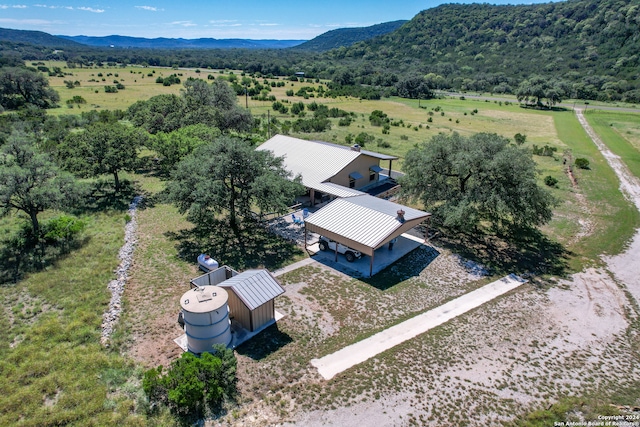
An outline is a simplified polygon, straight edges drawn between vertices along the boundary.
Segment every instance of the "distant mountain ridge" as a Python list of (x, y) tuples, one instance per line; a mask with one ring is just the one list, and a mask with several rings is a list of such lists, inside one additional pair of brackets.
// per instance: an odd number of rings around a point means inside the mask
[(232, 49), (236, 48), (253, 49), (280, 49), (292, 47), (305, 42), (307, 40), (278, 40), (226, 39), (204, 38), (193, 39), (173, 38), (148, 38), (113, 35), (100, 37), (79, 35), (81, 36), (73, 36), (59, 35), (55, 37), (76, 42), (84, 45), (96, 47), (133, 48), (156, 49)]
[(318, 52), (322, 52), (341, 47), (349, 47), (355, 43), (368, 40), (375, 37), (391, 33), (395, 31), (409, 21), (407, 20), (397, 20), (374, 25), (368, 27), (344, 28), (332, 30), (322, 34), (309, 41), (298, 45), (294, 47), (295, 49)]
[(45, 32), (39, 31), (18, 30), (12, 29), (0, 28), (0, 41), (7, 41), (17, 43), (28, 43), (33, 45), (59, 49), (74, 47), (81, 47), (82, 45), (74, 41), (54, 36)]

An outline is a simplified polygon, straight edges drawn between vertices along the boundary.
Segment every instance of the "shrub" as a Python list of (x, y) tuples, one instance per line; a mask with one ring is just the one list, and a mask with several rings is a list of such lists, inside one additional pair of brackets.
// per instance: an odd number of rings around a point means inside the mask
[(590, 165), (589, 161), (585, 158), (576, 158), (574, 163), (575, 163), (576, 166), (581, 169), (590, 169)]
[(372, 143), (375, 139), (375, 136), (369, 134), (365, 132), (362, 132), (358, 134), (359, 135), (355, 138), (355, 142), (362, 147), (364, 147), (368, 144)]
[(376, 126), (382, 126), (390, 122), (390, 120), (386, 113), (385, 113), (380, 110), (375, 110), (370, 114), (369, 119), (371, 125)]
[(234, 398), (236, 391), (236, 368), (237, 364), (233, 351), (228, 349), (223, 345), (214, 345), (215, 354), (205, 353), (198, 357), (186, 351), (181, 358), (173, 361), (165, 374), (162, 366), (145, 371), (143, 382), (143, 389), (152, 404), (160, 404), (168, 406), (172, 413), (183, 418), (201, 418), (209, 411), (213, 412), (217, 411), (225, 400)]
[(534, 144), (532, 150), (532, 151), (534, 155), (543, 156), (547, 156), (552, 157), (553, 155), (557, 150), (557, 148), (546, 145), (543, 147), (538, 147), (538, 146)]
[(514, 139), (517, 145), (523, 145), (526, 140), (526, 135), (518, 133), (517, 132), (514, 136)]
[(557, 185), (558, 181), (557, 179), (549, 175), (544, 178), (544, 182), (547, 186), (551, 187), (555, 187)]

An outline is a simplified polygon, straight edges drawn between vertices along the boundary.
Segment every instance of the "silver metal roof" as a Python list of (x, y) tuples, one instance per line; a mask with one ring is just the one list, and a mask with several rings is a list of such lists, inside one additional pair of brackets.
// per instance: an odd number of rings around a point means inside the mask
[(267, 302), (284, 293), (285, 291), (277, 280), (266, 270), (247, 270), (219, 284), (220, 287), (227, 288), (231, 288), (236, 295), (242, 300), (249, 310), (254, 310)]
[(348, 147), (326, 142), (316, 141), (309, 141), (282, 135), (276, 135), (261, 145), (256, 149), (271, 151), (276, 157), (284, 157), (284, 167), (295, 176), (299, 174), (302, 176), (302, 182), (304, 186), (340, 197), (346, 197), (322, 189), (320, 184), (324, 184), (341, 171), (357, 158), (362, 155), (366, 155), (383, 160), (397, 159), (397, 157), (363, 150), (355, 151)]
[(349, 197), (366, 194), (364, 192), (330, 182), (324, 183), (318, 183), (309, 187), (318, 191), (338, 197)]
[(327, 181), (343, 169), (362, 153), (332, 145), (327, 145), (281, 135), (276, 135), (261, 145), (256, 149), (271, 151), (276, 157), (284, 157), (284, 167), (295, 175), (301, 174), (302, 178), (302, 183), (307, 187), (315, 188), (314, 185)]
[[(375, 249), (394, 236), (411, 228), (428, 217), (429, 213), (365, 194), (346, 198), (337, 199), (306, 218), (305, 223), (310, 231), (325, 232), (333, 236), (339, 236), (354, 247), (359, 250), (363, 247)], [(404, 211), (403, 220), (398, 219), (398, 210)]]

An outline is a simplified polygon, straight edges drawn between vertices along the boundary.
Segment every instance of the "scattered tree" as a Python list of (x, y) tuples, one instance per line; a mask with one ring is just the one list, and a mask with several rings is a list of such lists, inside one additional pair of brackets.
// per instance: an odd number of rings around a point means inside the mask
[(40, 225), (38, 219), (38, 214), (48, 209), (63, 209), (72, 205), (80, 198), (80, 191), (75, 179), (71, 175), (60, 170), (50, 159), (47, 154), (41, 152), (33, 142), (33, 138), (22, 132), (15, 131), (10, 136), (0, 152), (0, 207), (2, 215), (6, 215), (15, 210), (23, 212), (30, 218), (34, 236), (39, 237), (40, 233)]
[(423, 76), (414, 75), (400, 80), (396, 85), (399, 97), (414, 99), (428, 99), (433, 98), (433, 92), (429, 86), (428, 82)]
[[(546, 105), (548, 109), (557, 103), (562, 102), (562, 100), (565, 95), (565, 90), (561, 82), (541, 76), (535, 76), (523, 81), (519, 86), (516, 93), (518, 101), (525, 101), (526, 105), (542, 107)], [(547, 101), (543, 104), (542, 100), (546, 100)]]
[(4, 68), (0, 68), (0, 106), (9, 110), (14, 110), (29, 104), (42, 108), (50, 108), (55, 107), (59, 99), (58, 93), (50, 87), (47, 78), (41, 73), (26, 68), (18, 67), (8, 67)]
[(440, 134), (408, 152), (404, 166), (406, 174), (402, 180), (403, 192), (408, 196), (421, 201), (426, 209), (431, 210), (435, 224), (466, 232), (477, 229), (481, 222), (487, 222), (497, 229), (513, 226), (530, 227), (543, 224), (550, 221), (555, 200), (548, 191), (538, 186), (536, 166), (529, 152), (509, 144), (509, 139), (495, 134), (482, 133), (467, 137), (454, 133), (450, 135)]
[(70, 133), (58, 150), (58, 157), (66, 169), (82, 176), (98, 176), (104, 174), (111, 174), (114, 178), (116, 192), (120, 190), (119, 172), (124, 171), (133, 171), (138, 164), (138, 152), (140, 147), (147, 143), (147, 135), (139, 129), (117, 122), (112, 124), (96, 123), (89, 126), (82, 132)]
[(221, 137), (209, 144), (197, 148), (194, 152), (183, 159), (172, 174), (172, 181), (168, 187), (170, 200), (177, 205), (181, 213), (187, 213), (187, 218), (199, 226), (207, 228), (213, 223), (218, 215), (226, 214), (231, 228), (238, 237), (242, 220), (252, 220), (252, 208), (257, 207), (261, 212), (284, 212), (296, 196), (304, 191), (299, 178), (291, 180), (291, 175), (283, 166), (283, 159), (273, 156), (270, 152), (255, 150), (249, 143), (235, 138)]
[(576, 158), (574, 162), (577, 167), (581, 169), (590, 169), (590, 163), (588, 159), (584, 158)]

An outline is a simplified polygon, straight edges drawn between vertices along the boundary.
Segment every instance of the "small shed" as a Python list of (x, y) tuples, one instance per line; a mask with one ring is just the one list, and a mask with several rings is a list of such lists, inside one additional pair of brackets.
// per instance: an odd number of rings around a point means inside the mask
[(274, 299), (285, 292), (278, 280), (267, 270), (247, 270), (223, 281), (217, 285), (230, 291), (228, 303), (232, 319), (250, 332), (254, 332), (265, 325), (275, 321), (275, 310)]

